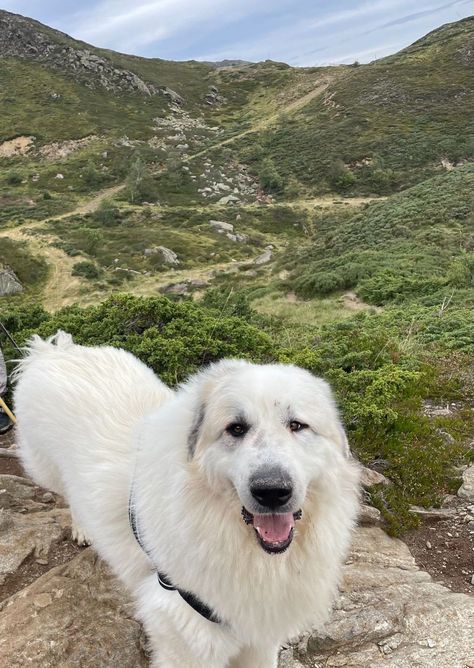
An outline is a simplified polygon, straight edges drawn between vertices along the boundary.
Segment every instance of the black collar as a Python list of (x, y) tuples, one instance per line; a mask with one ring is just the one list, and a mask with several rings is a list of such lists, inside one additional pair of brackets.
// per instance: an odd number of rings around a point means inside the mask
[[(156, 569), (157, 578), (160, 585), (165, 589), (169, 591), (177, 591), (182, 598), (198, 613), (207, 620), (216, 623), (221, 623), (221, 620), (213, 610), (192, 593), (174, 586), (165, 574)], [(128, 509), (130, 525), (136, 540), (144, 552), (149, 556), (140, 538), (137, 520), (134, 507), (132, 493), (129, 498), (129, 505)]]

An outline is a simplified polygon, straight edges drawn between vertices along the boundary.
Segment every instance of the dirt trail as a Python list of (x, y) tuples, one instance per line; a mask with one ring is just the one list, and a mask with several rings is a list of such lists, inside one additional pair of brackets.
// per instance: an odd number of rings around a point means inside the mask
[(44, 257), (48, 264), (48, 274), (46, 282), (42, 289), (42, 303), (47, 310), (55, 311), (63, 306), (76, 301), (83, 284), (79, 278), (72, 275), (72, 267), (79, 259), (69, 257), (65, 252), (51, 245), (55, 238), (49, 235), (38, 238), (27, 235), (25, 229), (5, 229), (0, 231), (0, 238), (4, 236), (15, 240), (27, 242), (30, 250), (33, 254)]
[(125, 184), (120, 184), (101, 191), (90, 199), (83, 203), (73, 210), (65, 213), (43, 219), (27, 225), (30, 229), (46, 222), (65, 219), (66, 218), (77, 215), (84, 215), (95, 212), (105, 200), (113, 197), (120, 192), (126, 187)]
[[(43, 289), (43, 301), (46, 309), (55, 310), (78, 299), (85, 284), (80, 278), (71, 275), (73, 265), (79, 260), (69, 257), (66, 253), (51, 245), (57, 239), (52, 235), (42, 235), (40, 239), (27, 233), (43, 227), (49, 222), (64, 219), (72, 216), (93, 213), (106, 200), (115, 196), (125, 188), (125, 184), (119, 184), (103, 190), (71, 211), (37, 221), (26, 222), (20, 228), (2, 229), (0, 235), (27, 242), (33, 252), (43, 256), (50, 266), (47, 282)], [(216, 271), (235, 271), (242, 264), (249, 263), (247, 259), (243, 262), (229, 262), (191, 269), (165, 272), (151, 277), (142, 276), (138, 285), (134, 286), (134, 291), (138, 294), (155, 294), (160, 287), (170, 283), (178, 283), (187, 280), (210, 280)], [(216, 148), (232, 143), (245, 136), (262, 130), (278, 122), (281, 112), (275, 112), (255, 122), (251, 128), (211, 146), (189, 157), (188, 161), (193, 160)], [(286, 203), (285, 205), (310, 209), (319, 206), (328, 207), (340, 202), (350, 206), (356, 206), (373, 200), (370, 198), (357, 198), (345, 199), (328, 196)], [(309, 92), (286, 105), (284, 109), (285, 114), (293, 113), (304, 107), (317, 97), (321, 96), (328, 87), (330, 80), (325, 80)], [(95, 302), (101, 295), (90, 289), (87, 295), (81, 294), (81, 302), (85, 304)], [(199, 207), (199, 209), (212, 209), (213, 204)]]
[[(187, 158), (187, 163), (206, 154), (210, 151), (232, 143), (250, 134), (261, 131), (278, 122), (282, 112), (279, 111), (257, 121), (248, 129), (238, 134), (207, 147), (201, 151)], [(282, 111), (287, 114), (297, 111), (305, 106), (314, 99), (323, 94), (328, 87), (330, 82), (326, 81), (315, 88), (310, 92), (288, 104)]]

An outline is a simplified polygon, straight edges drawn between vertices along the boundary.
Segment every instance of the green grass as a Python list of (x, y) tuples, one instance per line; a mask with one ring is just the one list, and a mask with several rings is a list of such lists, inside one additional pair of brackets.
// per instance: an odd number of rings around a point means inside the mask
[(472, 254), (474, 202), (472, 191), (474, 183), (474, 166), (469, 165), (429, 180), (383, 202), (371, 204), (358, 213), (342, 212), (322, 212), (315, 224), (319, 234), (311, 251), (295, 252), (286, 259), (286, 267), (292, 270), (290, 281), (298, 293), (306, 297), (328, 294), (335, 290), (355, 288), (360, 297), (376, 305), (382, 305), (414, 299), (435, 303), (453, 291), (467, 289), (473, 286), (474, 259)]
[(26, 288), (32, 288), (37, 286), (43, 282), (46, 278), (48, 269), (47, 264), (43, 258), (37, 257), (30, 252), (26, 243), (17, 241), (6, 237), (1, 237), (0, 242), (0, 268), (3, 266), (10, 267), (19, 279), (22, 285)]

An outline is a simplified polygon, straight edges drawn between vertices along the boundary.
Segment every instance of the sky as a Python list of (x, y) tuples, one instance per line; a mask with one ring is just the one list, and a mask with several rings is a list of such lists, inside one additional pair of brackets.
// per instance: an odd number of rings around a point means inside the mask
[(43, 23), (96, 46), (137, 55), (175, 60), (205, 60), (240, 59), (254, 61), (269, 59), (286, 62), (294, 66), (323, 65), (369, 61), (394, 53), (439, 26), (474, 14), (474, 0), (332, 0), (325, 2), (318, 0), (79, 0), (0, 0), (0, 8), (37, 19)]

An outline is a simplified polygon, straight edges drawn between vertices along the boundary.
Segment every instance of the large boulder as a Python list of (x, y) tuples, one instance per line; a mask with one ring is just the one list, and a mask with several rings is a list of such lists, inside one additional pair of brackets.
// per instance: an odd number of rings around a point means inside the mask
[(216, 232), (221, 233), (232, 233), (234, 230), (234, 226), (231, 224), (223, 221), (211, 220), (210, 219), (209, 224)]
[(430, 576), (418, 568), (406, 545), (401, 541), (388, 537), (380, 528), (359, 528), (355, 534), (352, 552), (345, 568), (340, 597), (331, 619), (323, 633), (310, 633), (296, 643), (290, 659), (287, 652), (285, 665), (292, 666), (289, 660), (301, 661), (304, 665), (353, 668), (413, 668), (464, 668), (472, 665), (474, 654), (474, 597), (452, 592), (442, 585), (433, 582)]
[(63, 508), (51, 506), (50, 496), (46, 496), (46, 501), (41, 495), (41, 490), (27, 479), (17, 476), (4, 474), (0, 476), (0, 584), (2, 584), (29, 558), (39, 559), (47, 562), (49, 554), (70, 530), (71, 521), (69, 512)]
[(23, 287), (15, 274), (11, 269), (7, 268), (2, 268), (0, 265), (0, 297), (3, 296), (15, 294), (23, 291)]
[(144, 644), (140, 624), (133, 619), (129, 598), (110, 573), (104, 562), (100, 561), (92, 549), (88, 548), (68, 564), (54, 568), (26, 588), (5, 601), (0, 605), (0, 665), (10, 668), (23, 668), (28, 665), (37, 668), (95, 668), (102, 667), (139, 668), (147, 666), (148, 662), (143, 649)]

